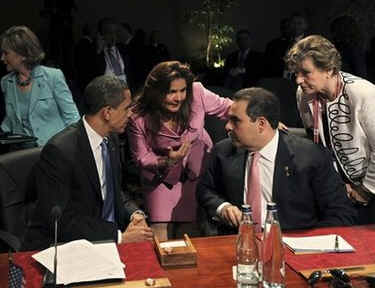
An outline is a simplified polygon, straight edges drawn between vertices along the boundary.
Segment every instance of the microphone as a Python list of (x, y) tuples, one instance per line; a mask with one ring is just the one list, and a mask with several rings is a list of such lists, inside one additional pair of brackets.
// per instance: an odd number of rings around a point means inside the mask
[(51, 274), (47, 269), (47, 271), (44, 278), (44, 283), (43, 287), (51, 287), (56, 288), (57, 276), (57, 243), (58, 238), (57, 234), (58, 230), (58, 221), (61, 216), (62, 212), (61, 208), (59, 205), (55, 205), (51, 210), (51, 216), (54, 222), (54, 252), (55, 250), (54, 259), (54, 270), (52, 276)]
[[(55, 205), (51, 210), (51, 216), (54, 220), (55, 221), (56, 221), (61, 217), (62, 211), (59, 205)], [(56, 238), (56, 235), (55, 236)]]
[(53, 216), (55, 228), (54, 243), (54, 248), (55, 252), (54, 257), (54, 273), (53, 286), (54, 288), (56, 287), (57, 273), (57, 241), (58, 235), (57, 237), (58, 227), (58, 221), (62, 213), (60, 206), (56, 205), (52, 208), (51, 213), (52, 218)]

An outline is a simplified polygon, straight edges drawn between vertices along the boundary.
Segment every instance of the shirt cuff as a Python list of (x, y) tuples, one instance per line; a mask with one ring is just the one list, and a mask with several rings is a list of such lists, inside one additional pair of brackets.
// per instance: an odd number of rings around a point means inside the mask
[(225, 207), (223, 206), (232, 205), (232, 204), (228, 202), (224, 202), (218, 206), (216, 210), (216, 214), (220, 217), (221, 217), (221, 213), (223, 208)]
[(121, 244), (122, 242), (122, 232), (120, 230), (116, 230), (118, 231), (117, 242), (117, 244)]

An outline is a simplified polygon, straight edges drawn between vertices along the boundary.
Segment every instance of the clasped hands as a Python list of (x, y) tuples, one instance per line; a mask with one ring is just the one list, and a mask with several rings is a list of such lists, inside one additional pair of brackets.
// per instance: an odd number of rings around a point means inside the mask
[(138, 242), (145, 241), (152, 241), (153, 239), (153, 233), (151, 228), (147, 225), (145, 217), (141, 214), (134, 214), (132, 217), (131, 221), (127, 228), (122, 234), (122, 243)]

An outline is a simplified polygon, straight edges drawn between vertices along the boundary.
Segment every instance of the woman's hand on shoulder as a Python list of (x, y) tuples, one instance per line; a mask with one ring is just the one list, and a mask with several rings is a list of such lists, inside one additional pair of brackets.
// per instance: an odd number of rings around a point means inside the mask
[(278, 129), (284, 131), (288, 131), (288, 128), (284, 123), (280, 122), (278, 124)]

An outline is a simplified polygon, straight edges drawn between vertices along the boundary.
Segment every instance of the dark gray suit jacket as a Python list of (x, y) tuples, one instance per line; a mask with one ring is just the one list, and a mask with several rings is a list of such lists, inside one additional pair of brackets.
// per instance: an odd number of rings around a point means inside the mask
[(62, 210), (62, 215), (59, 221), (58, 242), (65, 242), (83, 238), (91, 241), (108, 240), (117, 240), (117, 229), (124, 230), (129, 222), (131, 214), (139, 208), (131, 201), (130, 197), (121, 190), (121, 170), (117, 136), (110, 136), (110, 154), (115, 184), (115, 217), (116, 223), (106, 222), (101, 216), (103, 203), (100, 186), (100, 182), (94, 158), (82, 119), (80, 121), (68, 127), (53, 137), (42, 150), (41, 158), (34, 171), (36, 177), (38, 198), (36, 211), (28, 228), (23, 246), (23, 250), (40, 249), (53, 243), (54, 231), (53, 219), (51, 219), (51, 208), (58, 204)]
[[(343, 183), (333, 167), (329, 153), (310, 141), (305, 139), (280, 132), (275, 165), (272, 194), (273, 201), (277, 203), (280, 223), (283, 230), (290, 229), (299, 229), (317, 227), (351, 225), (356, 222), (357, 214), (346, 194)], [(239, 207), (243, 204), (245, 166), (248, 154), (244, 149), (235, 148), (229, 138), (217, 143), (213, 150), (206, 171), (198, 185), (197, 192), (197, 199), (199, 203), (207, 212), (209, 217), (216, 217), (216, 210), (219, 205), (227, 201)]]

